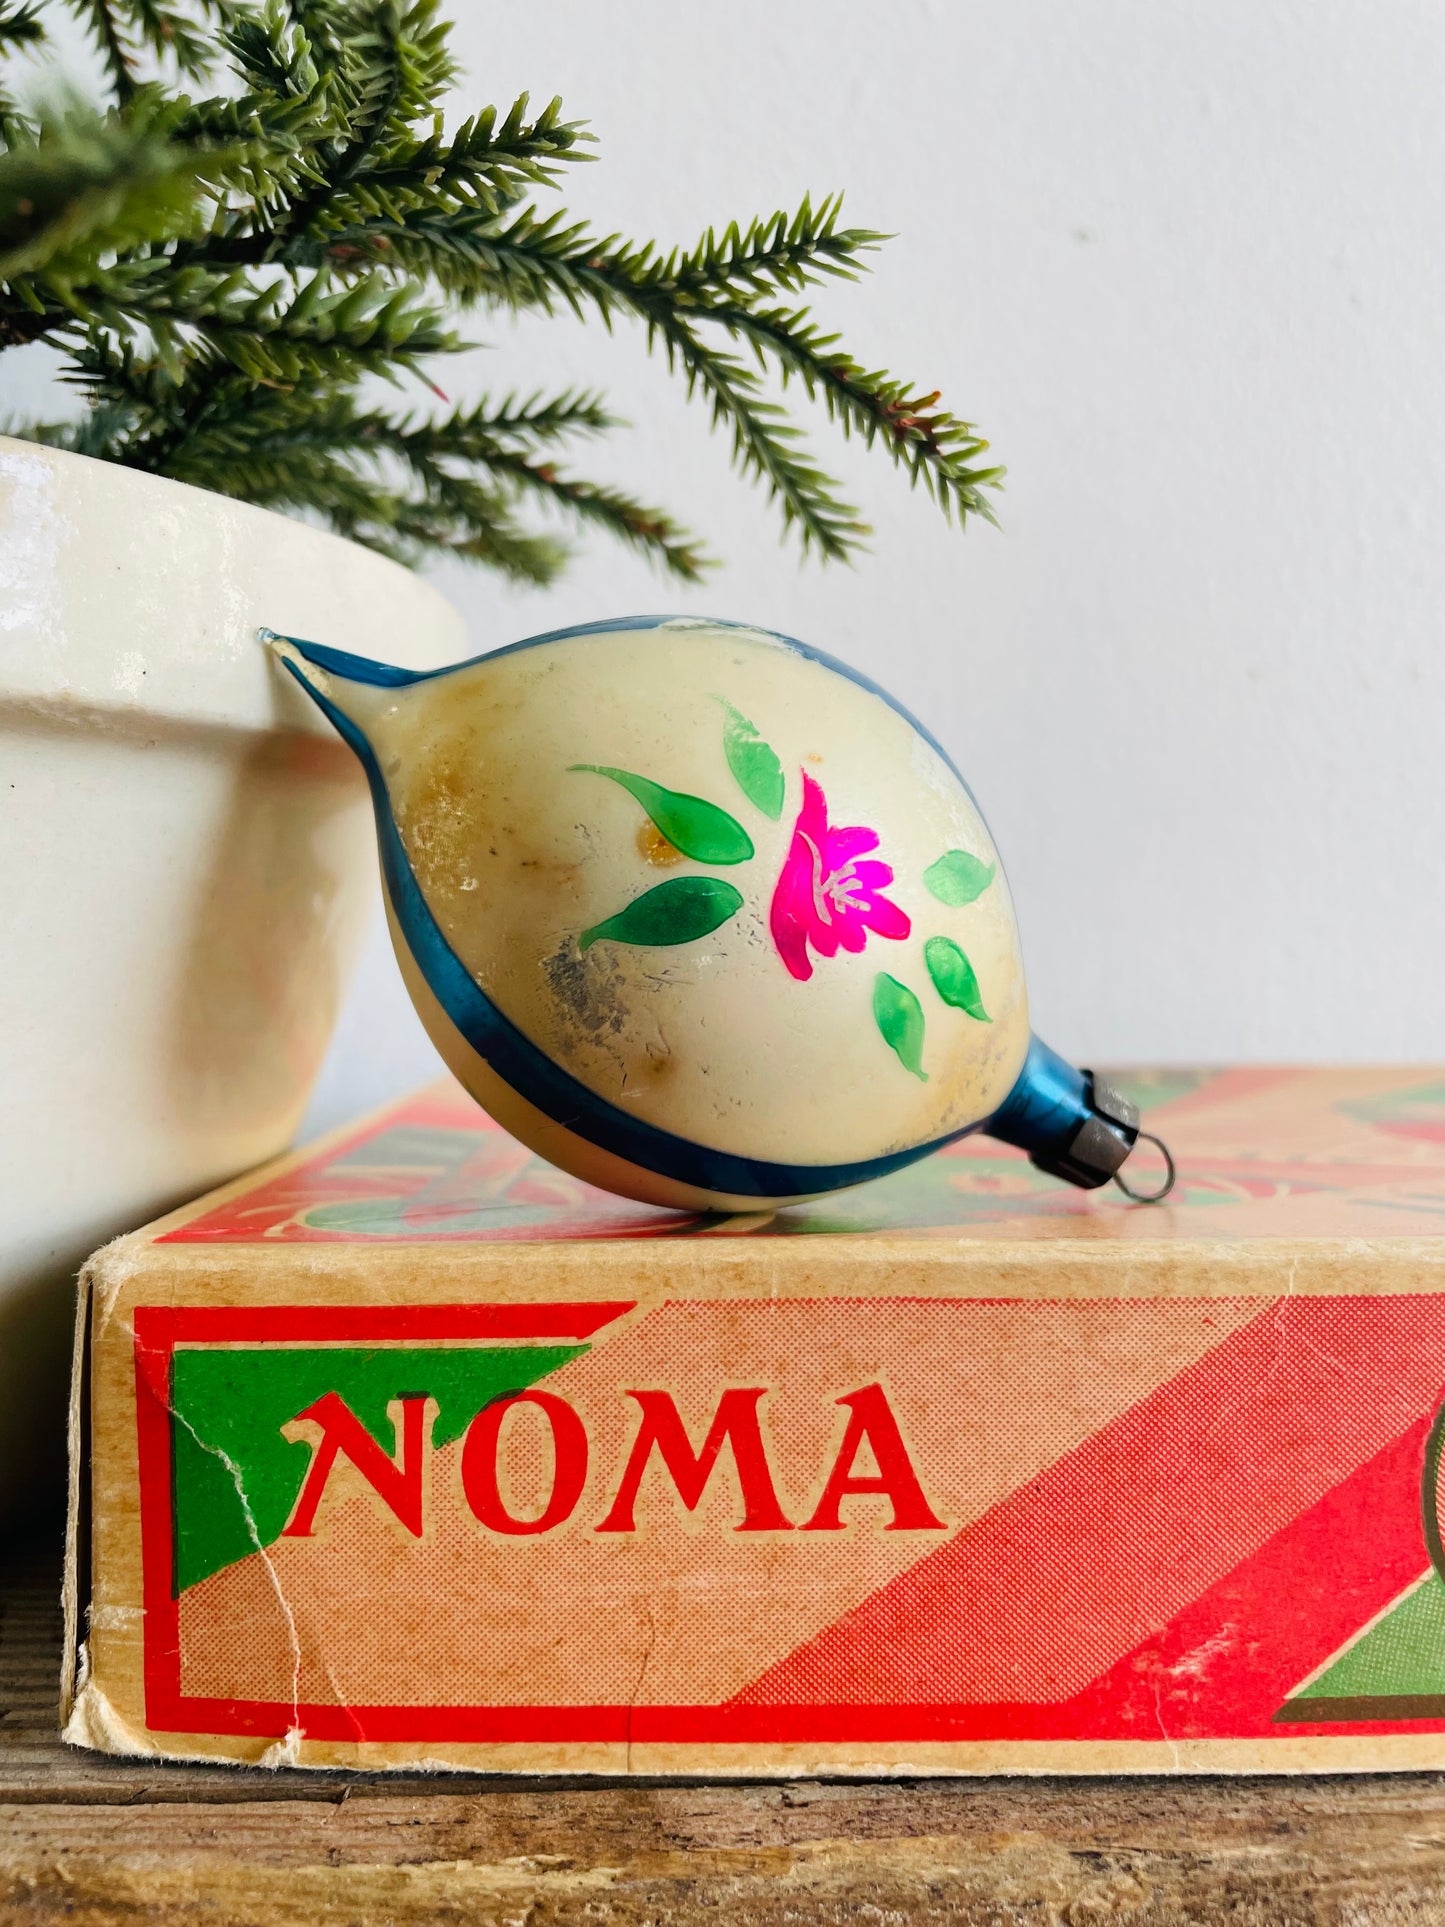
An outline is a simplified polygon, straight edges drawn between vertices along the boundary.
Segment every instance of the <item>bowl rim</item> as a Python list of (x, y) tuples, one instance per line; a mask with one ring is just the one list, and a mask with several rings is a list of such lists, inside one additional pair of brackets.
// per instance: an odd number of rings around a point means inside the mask
[(143, 723), (159, 718), (214, 727), (331, 733), (309, 703), (277, 671), (257, 632), (264, 627), (283, 629), (418, 667), (435, 667), (464, 653), (467, 638), (459, 611), (432, 582), (363, 545), (299, 519), (193, 485), (0, 434), (0, 714), (19, 711), (36, 721), (92, 723), (98, 712)]

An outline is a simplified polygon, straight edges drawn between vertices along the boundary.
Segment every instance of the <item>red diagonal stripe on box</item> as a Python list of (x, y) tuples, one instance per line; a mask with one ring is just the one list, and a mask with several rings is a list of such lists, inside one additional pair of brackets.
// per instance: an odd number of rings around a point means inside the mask
[[(1424, 1416), (1152, 1637), (1133, 1650), (1075, 1699), (1079, 1730), (1109, 1738), (1176, 1739), (1251, 1735), (1270, 1732), (1274, 1715), (1290, 1693), (1419, 1577), (1429, 1564), (1420, 1515), (1420, 1480), (1429, 1419)], [(1284, 1731), (1293, 1736), (1316, 1728), (1293, 1722)]]
[[(1060, 1703), (1074, 1696), (1149, 1639), (1432, 1408), (1445, 1377), (1445, 1296), (1289, 1297), (1270, 1302), (1255, 1319), (761, 1676), (733, 1704)], [(1329, 1611), (1320, 1603), (1320, 1639)]]

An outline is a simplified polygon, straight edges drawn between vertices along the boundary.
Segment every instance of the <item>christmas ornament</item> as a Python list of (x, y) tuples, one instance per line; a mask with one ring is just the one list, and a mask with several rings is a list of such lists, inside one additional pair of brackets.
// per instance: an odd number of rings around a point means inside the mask
[(1031, 1036), (1014, 912), (992, 840), (967, 785), (929, 732), (869, 679), (797, 641), (747, 627), (685, 618), (627, 618), (548, 634), (437, 672), (410, 672), (289, 637), (267, 640), (360, 758), (372, 788), (391, 936), (412, 999), (439, 1053), (469, 1092), (508, 1130), (554, 1164), (619, 1194), (677, 1208), (746, 1211), (812, 1197), (889, 1173), (975, 1128), (1024, 1148), (1040, 1168), (1087, 1188), (1115, 1179), (1141, 1132), (1133, 1105)]

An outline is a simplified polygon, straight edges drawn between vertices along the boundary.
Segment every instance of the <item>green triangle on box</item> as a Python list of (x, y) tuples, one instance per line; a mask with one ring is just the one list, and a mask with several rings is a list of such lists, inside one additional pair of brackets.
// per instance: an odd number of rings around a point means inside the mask
[(1307, 1702), (1380, 1698), (1445, 1698), (1445, 1585), (1432, 1569), (1413, 1585), (1377, 1621), (1342, 1650), (1328, 1665), (1285, 1703), (1293, 1709)]
[(480, 1409), (500, 1397), (525, 1389), (589, 1349), (586, 1345), (181, 1349), (173, 1357), (171, 1396), (175, 1595), (278, 1540), (294, 1508), (312, 1455), (310, 1445), (284, 1438), (281, 1428), (328, 1391), (337, 1392), (390, 1457), (396, 1447), (386, 1405), (403, 1396), (430, 1395), (439, 1406), (431, 1444), (440, 1447), (462, 1436)]

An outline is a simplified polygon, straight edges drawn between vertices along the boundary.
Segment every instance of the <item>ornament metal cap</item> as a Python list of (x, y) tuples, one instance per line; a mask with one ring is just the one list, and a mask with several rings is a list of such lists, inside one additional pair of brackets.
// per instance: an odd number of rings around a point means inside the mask
[[(1024, 1149), (1036, 1169), (1081, 1188), (1095, 1189), (1113, 1180), (1130, 1200), (1141, 1203), (1160, 1202), (1175, 1185), (1175, 1166), (1167, 1147), (1154, 1134), (1141, 1132), (1138, 1108), (1093, 1070), (1075, 1068), (1035, 1036), (1015, 1086), (999, 1111), (983, 1127), (988, 1134)], [(1141, 1136), (1158, 1147), (1167, 1166), (1163, 1186), (1152, 1192), (1137, 1191), (1120, 1173)]]

